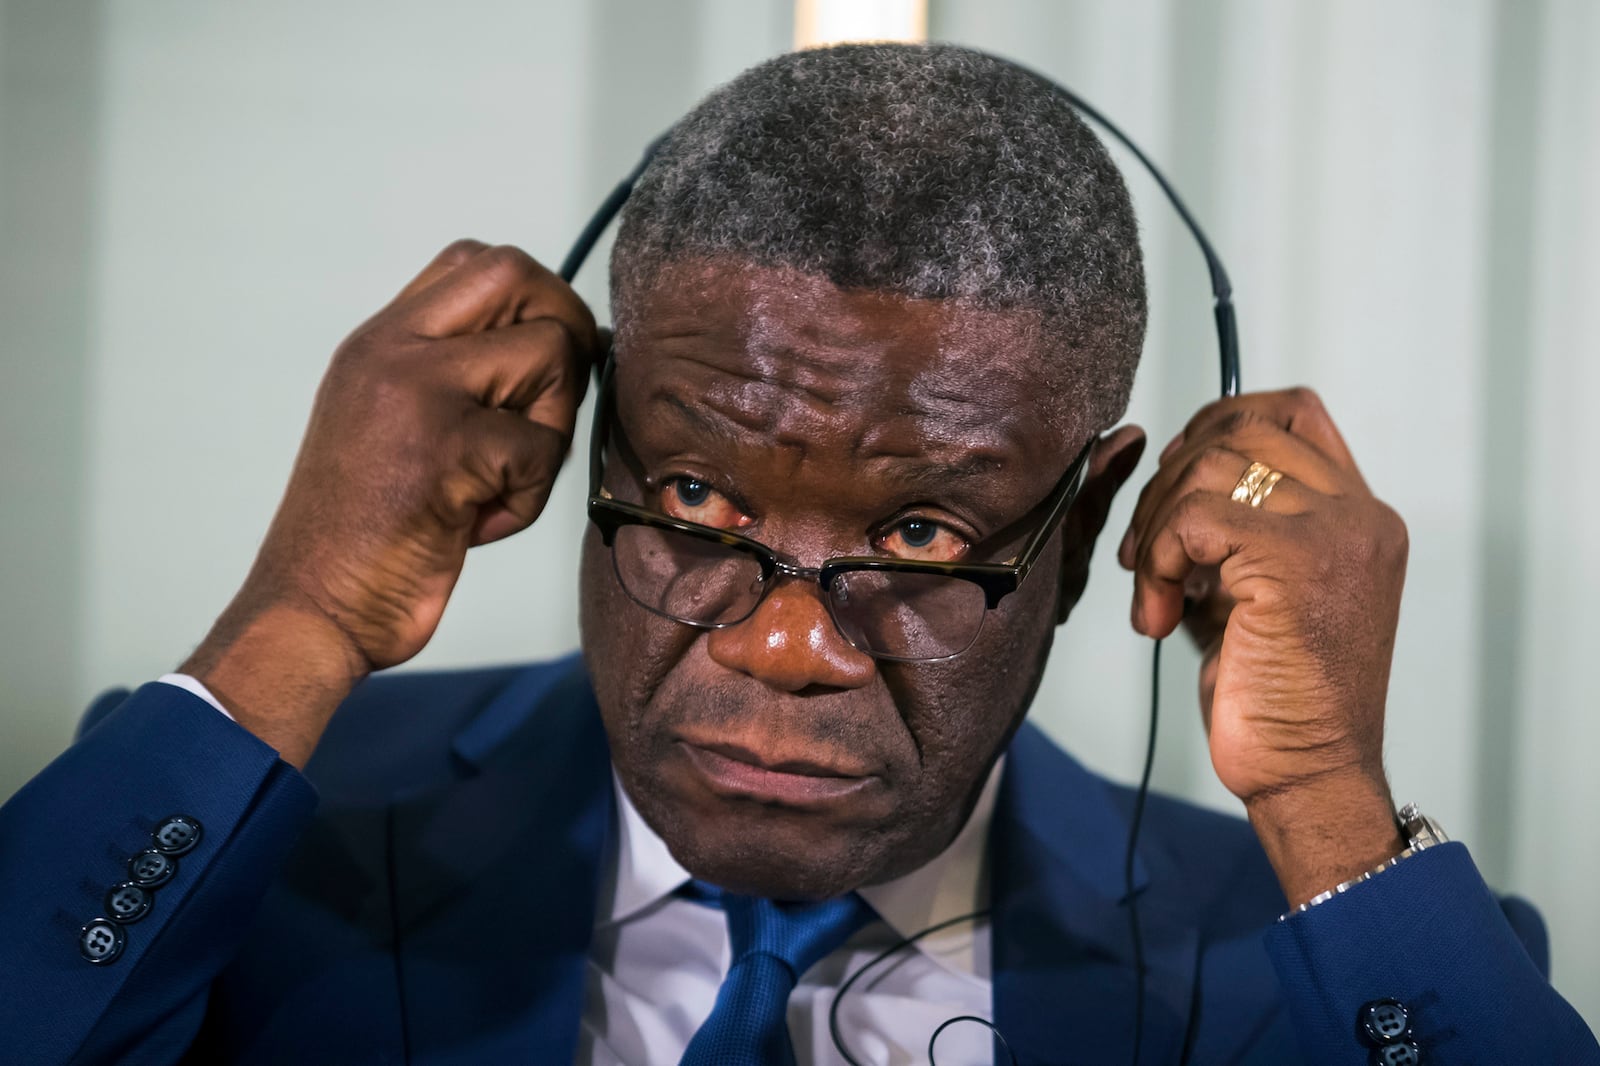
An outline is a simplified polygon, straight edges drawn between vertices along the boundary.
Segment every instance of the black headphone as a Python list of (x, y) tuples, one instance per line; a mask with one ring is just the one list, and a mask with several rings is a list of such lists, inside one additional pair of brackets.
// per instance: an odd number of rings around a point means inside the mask
[[(1239, 395), (1240, 379), (1237, 329), (1230, 281), (1221, 260), (1177, 192), (1146, 154), (1110, 120), (1072, 91), (1027, 68), (1012, 63), (1051, 87), (1053, 92), (1114, 137), (1135, 156), (1160, 187), (1198, 244), (1209, 272), (1220, 362), (1221, 396), (1227, 397)], [(1159, 669), (1161, 640), (1156, 640), (1153, 647), (1150, 721), (1145, 758), (1130, 824), (1125, 856), (1124, 878), (1137, 980), (1130, 1063), (1138, 1066), (1142, 1039), (1146, 973), (1133, 879), (1134, 858), (1153, 765), (1159, 704)], [(559, 276), (570, 285), (601, 235), (621, 209), (661, 145), (672, 135), (670, 130), (648, 145), (638, 163), (616, 186), (587, 223), (560, 266)], [(987, 916), (987, 910), (943, 921), (894, 944), (853, 973), (841, 986), (830, 1009), (830, 1032), (837, 1051), (852, 1066), (862, 1066), (845, 1048), (838, 1025), (838, 1009), (846, 994), (861, 976), (913, 942), (949, 926)], [(942, 1031), (957, 1022), (968, 1021), (988, 1027), (1015, 1066), (1017, 1061), (999, 1030), (989, 1020), (964, 1014), (944, 1021), (931, 1035), (928, 1050), (930, 1066), (934, 1066), (934, 1045)]]

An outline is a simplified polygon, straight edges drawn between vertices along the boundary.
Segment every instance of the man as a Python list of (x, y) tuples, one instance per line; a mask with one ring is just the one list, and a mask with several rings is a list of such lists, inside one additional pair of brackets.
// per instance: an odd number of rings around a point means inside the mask
[[(1092, 777), (1023, 723), (1055, 631), (1082, 592), (1090, 551), (1145, 442), (1138, 428), (1119, 427), (1145, 327), (1142, 269), (1127, 192), (1101, 146), (1043, 84), (1001, 62), (956, 49), (873, 46), (788, 55), (750, 71), (685, 118), (638, 185), (613, 254), (614, 354), (573, 292), (519, 251), (463, 242), (446, 250), (334, 354), (286, 494), (244, 587), (179, 674), (93, 707), (83, 737), (0, 814), (6, 882), (4, 1028), (26, 1061), (459, 1062), (894, 1062), (1011, 1052), (1024, 1061), (1247, 1062), (1600, 1062), (1592, 1035), (1546, 983), (1547, 941), (1529, 907), (1488, 894), (1462, 848), (1398, 822), (1380, 759), (1385, 690), (1406, 551), (1404, 527), (1367, 489), (1331, 420), (1309, 392), (1266, 393), (1206, 406), (1164, 450), (1118, 554), (1134, 575), (1134, 628), (1165, 637), (1186, 614), (1208, 650), (1202, 683), (1213, 761), (1249, 824), (1154, 799), (1132, 872), (1122, 869), (1131, 796)], [(583, 657), (527, 668), (365, 679), (416, 654), (431, 636), (469, 549), (534, 522), (563, 459), (591, 367), (606, 362), (581, 578)], [(875, 953), (932, 932), (841, 993)]]

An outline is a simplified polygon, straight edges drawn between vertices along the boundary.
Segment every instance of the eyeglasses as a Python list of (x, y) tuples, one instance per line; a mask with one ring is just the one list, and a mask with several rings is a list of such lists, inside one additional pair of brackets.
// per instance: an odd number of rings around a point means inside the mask
[(896, 559), (877, 556), (829, 558), (818, 567), (805, 567), (750, 538), (620, 501), (602, 487), (603, 455), (610, 431), (613, 360), (607, 357), (591, 435), (589, 515), (610, 550), (617, 579), (628, 596), (648, 611), (703, 630), (728, 628), (748, 619), (781, 578), (815, 581), (835, 626), (852, 646), (879, 660), (921, 662), (947, 659), (966, 651), (976, 640), (986, 614), (1022, 584), (1084, 483), (1092, 436), (1042, 504), (1047, 516), (1016, 557), (1005, 563), (950, 563)]

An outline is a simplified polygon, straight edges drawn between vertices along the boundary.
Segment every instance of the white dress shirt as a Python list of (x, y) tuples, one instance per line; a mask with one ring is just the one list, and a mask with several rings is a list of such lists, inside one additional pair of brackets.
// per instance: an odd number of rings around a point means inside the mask
[[(722, 910), (673, 895), (690, 878), (614, 780), (617, 816), (608, 876), (603, 879), (587, 973), (587, 996), (578, 1053), (579, 1066), (674, 1066), (710, 1012), (732, 957)], [(847, 1066), (829, 1035), (829, 1010), (841, 984), (886, 948), (937, 923), (987, 907), (986, 844), (1004, 759), (995, 767), (967, 824), (944, 852), (906, 877), (859, 891), (882, 920), (871, 923), (802, 976), (787, 1005), (789, 1026), (799, 1066)], [(985, 918), (937, 932), (896, 953), (855, 984), (840, 1007), (840, 1031), (850, 1055), (863, 1064), (887, 1066), (926, 1062), (929, 1038), (943, 1021), (961, 1014), (991, 1019), (990, 925)], [(938, 1038), (938, 1066), (965, 1066), (992, 1062), (992, 1036), (984, 1026), (959, 1022)]]
[[(578, 1066), (677, 1066), (693, 1034), (710, 1012), (732, 959), (724, 912), (674, 894), (689, 878), (613, 777), (617, 818), (596, 909), (597, 917), (586, 974), (587, 993), (577, 1055)], [(859, 890), (878, 917), (802, 976), (788, 1003), (788, 1023), (799, 1066), (849, 1066), (829, 1036), (829, 1012), (840, 985), (885, 949), (938, 923), (988, 907), (987, 842), (1004, 761), (998, 760), (965, 826), (947, 848), (927, 864), (897, 880)], [(929, 1039), (941, 1023), (960, 1014), (992, 1019), (990, 922), (982, 918), (950, 926), (898, 951), (855, 984), (840, 1009), (840, 1033), (853, 1059), (874, 1066), (906, 1066), (927, 1061)], [(973, 1066), (992, 1062), (992, 1038), (987, 1027), (958, 1022), (938, 1037), (938, 1066)], [(169, 674), (157, 679), (192, 692), (227, 716), (227, 711), (205, 686), (189, 675)]]

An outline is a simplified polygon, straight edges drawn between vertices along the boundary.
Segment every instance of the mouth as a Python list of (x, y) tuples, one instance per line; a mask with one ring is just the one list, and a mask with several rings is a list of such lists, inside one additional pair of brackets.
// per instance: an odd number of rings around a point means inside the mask
[(855, 773), (802, 759), (772, 759), (740, 746), (722, 743), (702, 744), (680, 739), (680, 745), (688, 760), (712, 791), (722, 796), (800, 807), (811, 807), (839, 801), (859, 793), (873, 781), (875, 775)]

